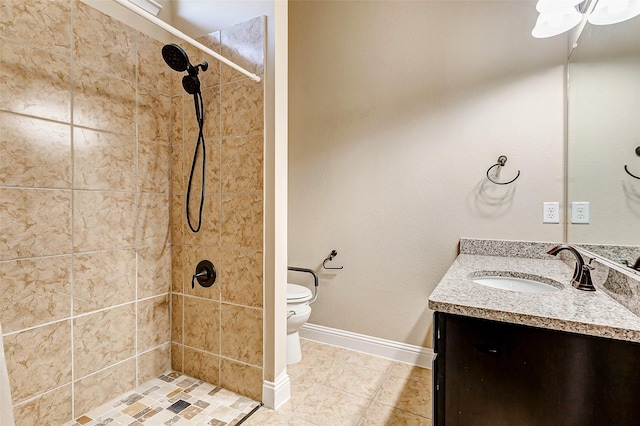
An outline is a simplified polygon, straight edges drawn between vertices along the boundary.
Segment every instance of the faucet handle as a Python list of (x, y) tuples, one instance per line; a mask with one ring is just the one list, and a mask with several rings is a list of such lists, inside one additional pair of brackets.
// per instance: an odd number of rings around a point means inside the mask
[(595, 269), (595, 266), (592, 266), (591, 264), (594, 259), (595, 261), (595, 258), (589, 258), (589, 262), (583, 266), (586, 271), (587, 272)]

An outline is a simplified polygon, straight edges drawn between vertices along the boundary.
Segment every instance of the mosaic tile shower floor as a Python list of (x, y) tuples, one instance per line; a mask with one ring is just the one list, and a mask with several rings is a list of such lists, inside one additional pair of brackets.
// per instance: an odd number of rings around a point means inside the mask
[(131, 391), (96, 408), (63, 426), (116, 426), (120, 425), (135, 426), (139, 425), (194, 426), (214, 426), (235, 425), (260, 406), (260, 403), (216, 386), (176, 372), (171, 372), (153, 379)]

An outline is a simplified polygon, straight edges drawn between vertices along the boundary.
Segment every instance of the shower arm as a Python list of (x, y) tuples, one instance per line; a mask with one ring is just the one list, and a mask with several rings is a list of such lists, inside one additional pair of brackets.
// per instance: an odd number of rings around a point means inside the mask
[(231, 67), (250, 78), (256, 82), (260, 82), (261, 78), (255, 74), (245, 69), (190, 37), (158, 18), (147, 12), (143, 9), (126, 0), (112, 0), (127, 9), (177, 37)]

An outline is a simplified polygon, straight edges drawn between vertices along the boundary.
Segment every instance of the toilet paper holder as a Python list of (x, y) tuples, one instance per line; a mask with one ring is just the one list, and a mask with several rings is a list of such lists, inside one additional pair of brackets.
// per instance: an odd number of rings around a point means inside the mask
[(334, 249), (327, 258), (325, 258), (322, 264), (323, 268), (329, 270), (339, 270), (344, 268), (344, 266), (334, 267), (330, 267), (326, 266), (326, 262), (330, 262), (334, 260), (332, 259), (337, 256), (338, 252)]

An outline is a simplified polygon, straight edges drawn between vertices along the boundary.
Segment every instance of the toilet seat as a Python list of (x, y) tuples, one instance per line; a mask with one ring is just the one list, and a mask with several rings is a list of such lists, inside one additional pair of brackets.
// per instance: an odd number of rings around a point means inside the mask
[(295, 303), (293, 304), (303, 303), (309, 301), (313, 296), (311, 290), (306, 287), (297, 284), (287, 283), (287, 303)]

